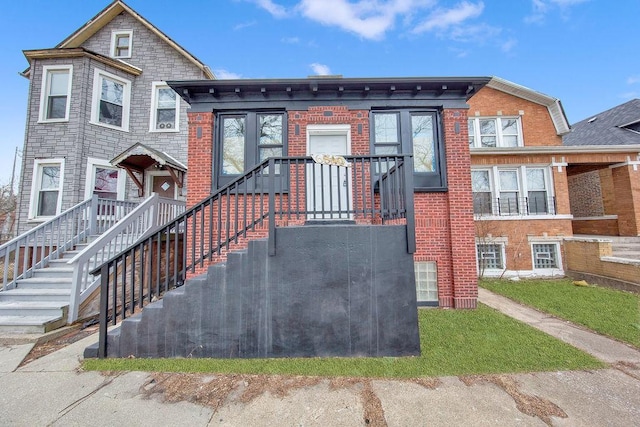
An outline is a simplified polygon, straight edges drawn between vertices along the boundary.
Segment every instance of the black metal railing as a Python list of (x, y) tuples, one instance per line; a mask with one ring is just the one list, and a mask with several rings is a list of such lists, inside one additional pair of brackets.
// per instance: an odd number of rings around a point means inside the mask
[(90, 273), (101, 275), (99, 357), (107, 357), (107, 327), (110, 320), (114, 324), (142, 309), (147, 304), (161, 297), (167, 290), (183, 284), (188, 272), (194, 273), (215, 257), (223, 256), (228, 250), (238, 247), (249, 238), (268, 237), (269, 255), (275, 255), (275, 229), (277, 224), (281, 226), (302, 224), (308, 221), (337, 221), (348, 220), (365, 223), (402, 222), (406, 224), (409, 253), (415, 253), (415, 223), (413, 207), (413, 164), (411, 155), (373, 155), (369, 156), (326, 156), (315, 161), (310, 157), (291, 157), (269, 158), (237, 178), (150, 235), (102, 264)]
[(525, 197), (519, 198), (515, 197), (491, 198), (485, 196), (485, 193), (474, 193), (474, 214), (481, 216), (518, 216), (553, 215), (557, 215), (556, 201), (555, 197)]

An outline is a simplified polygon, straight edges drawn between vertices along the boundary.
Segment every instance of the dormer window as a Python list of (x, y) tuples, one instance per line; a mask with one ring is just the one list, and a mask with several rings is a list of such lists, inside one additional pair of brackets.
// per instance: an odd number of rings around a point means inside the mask
[(132, 40), (133, 30), (124, 30), (122, 31), (116, 31), (112, 32), (111, 45), (111, 56), (115, 58), (130, 58), (132, 49)]

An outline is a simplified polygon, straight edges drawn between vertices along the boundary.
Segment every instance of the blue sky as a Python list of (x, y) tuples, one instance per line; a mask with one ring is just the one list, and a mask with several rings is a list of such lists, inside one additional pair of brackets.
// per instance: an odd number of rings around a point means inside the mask
[[(125, 0), (127, 4), (213, 69), (219, 78), (297, 78), (317, 74), (340, 74), (345, 77), (450, 76), (498, 76), (560, 99), (571, 124), (640, 96), (640, 57), (638, 53), (640, 0), (261, 0)], [(109, 4), (108, 0), (23, 0), (2, 2), (0, 6), (0, 29), (2, 61), (0, 67), (6, 101), (0, 105), (0, 126), (4, 131), (1, 138), (0, 183), (9, 183), (14, 150), (23, 145), (28, 81), (17, 73), (29, 66), (21, 50), (53, 47)]]

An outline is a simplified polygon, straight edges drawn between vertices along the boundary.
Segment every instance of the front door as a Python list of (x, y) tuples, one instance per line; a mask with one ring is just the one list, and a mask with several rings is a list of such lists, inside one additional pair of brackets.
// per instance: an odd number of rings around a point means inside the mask
[[(347, 167), (328, 164), (313, 163), (307, 166), (307, 201), (308, 219), (350, 219), (351, 200), (351, 176)], [(348, 136), (346, 132), (340, 133), (309, 133), (308, 152), (311, 155), (348, 155)]]
[(152, 175), (152, 192), (158, 193), (159, 196), (164, 198), (175, 199), (176, 194), (175, 187), (175, 183), (171, 177), (172, 176), (168, 175)]

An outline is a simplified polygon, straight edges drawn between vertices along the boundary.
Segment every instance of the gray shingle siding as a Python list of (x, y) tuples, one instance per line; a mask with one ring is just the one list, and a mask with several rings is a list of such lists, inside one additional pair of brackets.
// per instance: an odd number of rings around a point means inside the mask
[[(87, 57), (78, 58), (35, 60), (31, 65), (31, 77), (23, 163), (23, 176), (19, 198), (18, 233), (23, 232), (35, 224), (27, 221), (32, 187), (34, 159), (65, 157), (62, 210), (67, 209), (84, 199), (88, 157), (110, 160), (133, 144), (139, 142), (169, 154), (187, 165), (187, 104), (180, 99), (179, 132), (149, 132), (151, 112), (152, 82), (175, 79), (185, 80), (206, 78), (202, 70), (127, 13), (123, 12), (83, 43), (83, 48), (109, 57), (112, 31), (116, 30), (133, 30), (132, 56), (123, 60), (143, 71), (139, 76), (133, 76)], [(91, 116), (94, 72), (97, 68), (131, 81), (129, 132), (121, 131), (90, 123)], [(72, 85), (69, 121), (60, 123), (38, 123), (43, 74), (44, 65), (73, 65)], [(137, 189), (127, 177), (126, 199), (137, 199)]]

